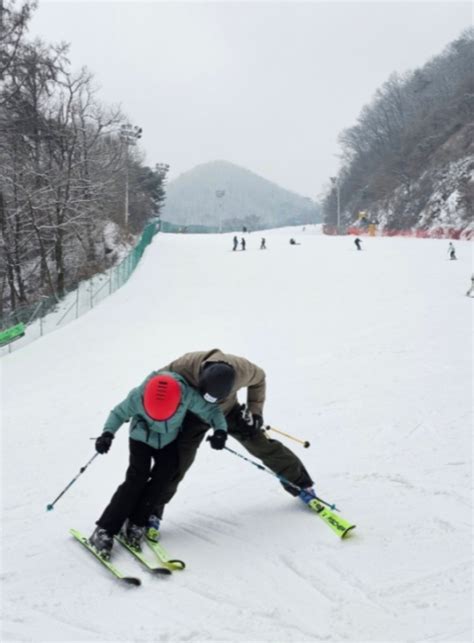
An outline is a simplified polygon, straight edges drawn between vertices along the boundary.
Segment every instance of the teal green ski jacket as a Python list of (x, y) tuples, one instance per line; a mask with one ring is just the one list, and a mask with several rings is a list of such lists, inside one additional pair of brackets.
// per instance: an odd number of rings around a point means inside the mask
[[(206, 402), (196, 389), (192, 388), (181, 375), (169, 371), (161, 370), (152, 372), (141, 385), (130, 391), (126, 398), (111, 411), (104, 426), (103, 431), (115, 434), (122, 425), (131, 419), (130, 432), (130, 438), (147, 444), (155, 449), (159, 449), (169, 444), (177, 438), (187, 411), (191, 411), (214, 428), (227, 431), (227, 424), (224, 416), (218, 405)], [(147, 380), (159, 374), (171, 375), (179, 382), (182, 394), (180, 404), (175, 414), (167, 421), (154, 421), (146, 414), (143, 404), (143, 394)]]

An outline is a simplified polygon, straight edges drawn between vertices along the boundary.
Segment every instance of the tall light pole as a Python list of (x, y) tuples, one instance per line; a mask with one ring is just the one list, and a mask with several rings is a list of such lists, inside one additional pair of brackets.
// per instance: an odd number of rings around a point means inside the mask
[(141, 138), (143, 129), (128, 123), (121, 126), (120, 131), (120, 137), (125, 145), (125, 192), (124, 215), (124, 221), (125, 227), (128, 227), (129, 213), (129, 162), (129, 146), (134, 146), (137, 144), (137, 140)]
[(218, 199), (219, 222), (219, 233), (223, 232), (222, 231), (222, 199), (225, 195), (225, 190), (216, 190), (215, 194), (217, 199)]
[(337, 212), (337, 231), (339, 234), (340, 224), (340, 190), (339, 183), (337, 175), (336, 177), (330, 177), (332, 182), (336, 189)]

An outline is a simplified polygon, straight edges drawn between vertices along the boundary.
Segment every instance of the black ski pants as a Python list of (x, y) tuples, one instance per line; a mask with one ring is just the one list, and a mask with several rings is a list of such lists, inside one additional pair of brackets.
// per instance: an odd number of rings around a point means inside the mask
[(176, 440), (161, 449), (155, 449), (144, 443), (130, 438), (129, 443), (129, 466), (126, 473), (125, 480), (117, 489), (110, 502), (96, 524), (105, 529), (112, 535), (117, 534), (127, 518), (133, 523), (140, 526), (144, 526), (153, 510), (154, 502), (161, 489), (170, 484), (170, 480), (178, 474), (178, 460)]
[[(229, 435), (238, 441), (248, 453), (257, 458), (267, 467), (276, 474), (282, 476), (291, 482), (301, 487), (308, 487), (313, 485), (313, 481), (303, 464), (293, 452), (277, 440), (268, 438), (266, 432), (262, 430), (257, 431), (250, 437), (245, 437), (239, 433), (237, 425), (233, 424), (232, 412), (226, 416)], [(185, 417), (180, 434), (175, 441), (178, 453), (178, 470), (175, 476), (161, 487), (156, 497), (154, 509), (152, 513), (161, 518), (163, 514), (165, 504), (169, 502), (176, 492), (179, 484), (194, 461), (199, 447), (210, 427), (192, 413), (188, 412)], [(293, 488), (283, 485), (290, 494), (298, 495)]]

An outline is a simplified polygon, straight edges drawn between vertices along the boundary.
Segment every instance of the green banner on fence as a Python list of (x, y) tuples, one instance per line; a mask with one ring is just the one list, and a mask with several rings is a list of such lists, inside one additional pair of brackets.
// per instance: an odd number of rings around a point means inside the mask
[(0, 346), (5, 345), (21, 337), (25, 334), (25, 326), (22, 322), (12, 327), (1, 332), (0, 333)]

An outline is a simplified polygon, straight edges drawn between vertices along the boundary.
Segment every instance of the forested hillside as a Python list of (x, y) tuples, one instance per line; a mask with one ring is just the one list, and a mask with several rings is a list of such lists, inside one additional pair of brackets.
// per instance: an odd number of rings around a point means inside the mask
[(357, 220), (361, 211), (365, 221), (378, 224), (382, 228), (396, 230), (411, 228), (429, 229), (444, 225), (465, 229), (471, 221), (472, 211), (474, 156), (474, 120), (473, 29), (468, 29), (441, 53), (421, 68), (402, 75), (395, 73), (377, 91), (371, 103), (363, 108), (355, 125), (342, 132), (339, 139), (342, 150), (342, 169), (324, 199), (323, 208), (326, 225), (337, 225), (337, 186), (340, 198), (340, 224), (345, 227)]
[(320, 221), (319, 206), (310, 199), (301, 196), (283, 188), (268, 180), (244, 168), (226, 161), (214, 161), (199, 165), (170, 182), (167, 191), (167, 199), (163, 214), (165, 220), (184, 225), (207, 224), (223, 230), (238, 230), (244, 225), (251, 229), (274, 227), (307, 223), (315, 223)]
[(158, 216), (164, 197), (164, 184), (168, 166), (145, 167), (136, 145), (141, 135), (140, 128), (130, 126), (120, 109), (105, 107), (98, 99), (91, 73), (86, 69), (73, 71), (69, 62), (67, 45), (54, 45), (27, 38), (27, 28), (35, 3), (7, 1), (0, 4), (0, 226), (0, 317), (11, 318), (14, 311), (27, 309), (46, 299), (54, 303), (81, 280), (112, 265), (120, 256), (120, 249), (127, 250), (152, 214)]

